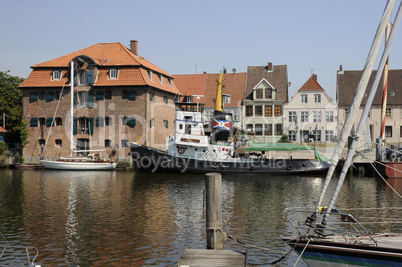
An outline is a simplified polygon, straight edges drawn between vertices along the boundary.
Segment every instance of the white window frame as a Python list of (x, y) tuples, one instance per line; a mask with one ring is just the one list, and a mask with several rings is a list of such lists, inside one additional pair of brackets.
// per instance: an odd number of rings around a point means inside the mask
[(331, 142), (334, 137), (334, 130), (325, 130), (325, 141), (327, 142)]
[(297, 118), (297, 116), (296, 111), (290, 111), (288, 112), (289, 118), (289, 122), (296, 122)]
[(314, 99), (315, 103), (321, 103), (321, 94), (314, 94)]
[(326, 122), (333, 122), (334, 120), (334, 111), (326, 111), (325, 114), (326, 118)]
[(301, 103), (308, 103), (308, 95), (306, 94), (301, 94)]
[(117, 69), (113, 68), (111, 70), (110, 68), (109, 74), (109, 78), (112, 79), (117, 79)]
[(307, 111), (301, 111), (301, 122), (309, 122), (309, 112)]
[(313, 111), (313, 122), (321, 122), (321, 111)]
[(62, 72), (59, 70), (53, 70), (52, 73), (52, 80), (59, 81), (61, 80)]
[(288, 132), (288, 140), (291, 141), (296, 142), (296, 131), (290, 130)]
[(230, 104), (230, 95), (223, 95), (223, 104)]

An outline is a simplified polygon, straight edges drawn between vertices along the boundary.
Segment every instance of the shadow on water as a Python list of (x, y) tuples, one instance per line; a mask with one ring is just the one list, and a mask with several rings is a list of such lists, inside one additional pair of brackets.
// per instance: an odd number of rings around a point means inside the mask
[[(206, 248), (204, 199), (205, 187), (204, 175), (174, 174), (151, 174), (115, 171), (107, 172), (31, 171), (7, 170), (1, 169), (0, 174), (1, 231), (12, 245), (27, 245), (37, 247), (40, 253), (36, 262), (45, 266), (66, 266), (70, 265), (93, 266), (121, 265), (126, 266), (156, 265), (160, 266), (175, 265), (186, 248)], [(244, 247), (233, 241), (226, 241), (225, 248), (249, 250), (249, 263), (256, 265), (265, 265), (276, 260), (290, 249), (282, 242), (281, 237), (296, 234), (281, 213), (288, 206), (314, 206), (323, 183), (323, 178), (319, 177), (276, 176), (268, 175), (242, 175), (222, 175), (223, 221), (223, 231), (247, 244), (262, 247), (268, 250)], [(340, 193), (338, 206), (351, 207), (382, 206), (386, 203), (401, 204), (394, 194), (386, 189), (383, 182), (373, 178), (352, 178), (346, 181)], [(285, 260), (287, 265), (294, 265), (295, 255)], [(7, 254), (6, 264), (15, 263)], [(329, 187), (329, 193), (333, 190), (336, 178)], [(5, 241), (1, 240), (0, 244), (4, 245)]]

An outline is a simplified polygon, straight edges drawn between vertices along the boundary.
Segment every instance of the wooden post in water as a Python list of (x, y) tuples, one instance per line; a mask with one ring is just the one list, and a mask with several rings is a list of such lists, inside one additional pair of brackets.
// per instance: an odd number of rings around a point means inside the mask
[(222, 227), (222, 207), (221, 184), (221, 174), (217, 173), (208, 173), (205, 175), (206, 195), (206, 221), (207, 249), (223, 249), (223, 234), (220, 230)]

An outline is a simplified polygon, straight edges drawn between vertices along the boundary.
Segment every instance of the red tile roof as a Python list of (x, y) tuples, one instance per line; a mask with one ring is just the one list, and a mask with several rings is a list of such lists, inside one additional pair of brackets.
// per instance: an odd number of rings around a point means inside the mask
[(1, 125), (0, 127), (0, 133), (8, 132), (8, 130), (4, 129)]
[(317, 76), (313, 74), (299, 90), (300, 91), (321, 91), (319, 90), (324, 91), (324, 90), (320, 85), (317, 80)]
[[(98, 64), (99, 73), (98, 78), (95, 82), (94, 86), (124, 86), (147, 85), (176, 94), (180, 93), (174, 82), (170, 83), (166, 78), (173, 78), (173, 76), (162, 70), (142, 57), (135, 55), (127, 48), (117, 41), (116, 43), (99, 43), (55, 59), (31, 66), (33, 70), (29, 76), (19, 87), (57, 87), (68, 86), (69, 80), (67, 76), (67, 71), (69, 63), (72, 59), (78, 56), (83, 55), (90, 57)], [(61, 81), (51, 81), (52, 70), (57, 69), (63, 70)], [(118, 69), (118, 79), (108, 79), (107, 73), (112, 66)], [(151, 81), (146, 70), (152, 70), (153, 74), (153, 81)], [(159, 74), (163, 74), (163, 85), (160, 80)]]
[[(200, 103), (204, 103), (205, 107), (214, 107), (216, 94), (217, 84), (219, 74), (205, 74), (196, 74), (178, 75), (174, 75), (175, 79), (174, 80), (177, 86), (183, 95), (187, 96), (196, 95), (202, 95)], [(235, 107), (239, 106), (242, 101), (244, 93), (245, 87), (246, 77), (246, 73), (228, 73), (223, 75), (223, 84), (222, 93), (230, 95), (231, 99), (229, 104), (225, 104), (226, 107)], [(197, 102), (194, 98), (192, 102)]]

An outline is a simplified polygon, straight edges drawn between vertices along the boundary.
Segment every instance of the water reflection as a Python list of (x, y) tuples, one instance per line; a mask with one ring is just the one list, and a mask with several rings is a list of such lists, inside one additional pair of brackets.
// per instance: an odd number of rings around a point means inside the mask
[[(0, 194), (1, 208), (0, 215), (1, 231), (12, 245), (29, 245), (37, 247), (40, 253), (37, 263), (44, 265), (59, 266), (77, 265), (84, 266), (100, 266), (115, 265), (132, 266), (155, 265), (175, 265), (185, 248), (206, 248), (205, 231), (204, 191), (205, 187), (204, 175), (166, 174), (143, 174), (116, 171), (110, 172), (26, 171), (1, 169), (0, 174)], [(323, 183), (323, 178), (313, 177), (251, 175), (228, 175), (223, 177), (222, 186), (224, 231), (243, 242), (279, 252), (250, 249), (250, 264), (267, 264), (277, 259), (289, 250), (280, 237), (294, 234), (294, 230), (283, 217), (282, 212), (288, 206), (314, 206)], [(337, 206), (348, 208), (379, 207), (402, 204), (396, 194), (389, 190), (381, 180), (374, 178), (351, 178), (346, 180), (339, 196)], [(246, 249), (233, 241), (226, 244), (226, 248)], [(328, 190), (332, 193), (336, 180), (335, 178)], [(15, 262), (7, 255), (6, 264)], [(291, 266), (295, 259), (291, 258), (287, 264)], [(5, 243), (2, 239), (0, 245)]]

